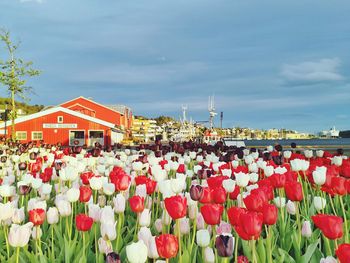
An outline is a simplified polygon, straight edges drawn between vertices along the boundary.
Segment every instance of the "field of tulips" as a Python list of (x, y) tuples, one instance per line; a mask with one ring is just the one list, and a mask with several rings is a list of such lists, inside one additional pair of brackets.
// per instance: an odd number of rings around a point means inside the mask
[(88, 150), (78, 146), (63, 149), (57, 146), (13, 143), (0, 145), (0, 198), (0, 262), (178, 262), (182, 263), (209, 262), (309, 262), (313, 263), (350, 262), (349, 222), (350, 218), (350, 161), (339, 149), (336, 154), (323, 151), (284, 151), (280, 145), (266, 147), (264, 151), (223, 146), (220, 142), (214, 146), (201, 145), (188, 142), (179, 144), (145, 146), (137, 149), (111, 148), (102, 150), (98, 147)]

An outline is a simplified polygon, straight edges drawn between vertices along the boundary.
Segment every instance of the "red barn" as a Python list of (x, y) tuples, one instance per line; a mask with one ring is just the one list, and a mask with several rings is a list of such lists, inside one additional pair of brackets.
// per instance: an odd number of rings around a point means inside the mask
[(106, 106), (98, 103), (90, 99), (81, 96), (67, 102), (61, 104), (60, 106), (64, 107), (77, 112), (109, 122), (114, 124), (128, 135), (130, 135), (131, 131), (132, 121), (132, 114), (131, 110), (127, 107), (120, 105), (110, 106)]
[[(118, 128), (116, 124), (120, 119), (118, 120), (117, 114), (112, 116), (106, 116), (102, 114), (100, 109), (91, 108), (90, 114), (87, 114), (67, 108), (58, 106), (33, 114), (21, 117), (15, 120), (15, 127), (17, 139), (23, 142), (42, 140), (46, 143), (53, 144), (60, 142), (64, 145), (73, 145), (74, 140), (78, 140), (80, 145), (86, 144), (91, 147), (96, 141), (104, 145), (109, 145), (121, 141), (123, 137), (123, 133)], [(7, 133), (8, 137), (11, 136), (11, 122), (7, 120)], [(5, 135), (5, 123), (0, 123), (0, 133)], [(91, 114), (95, 111), (95, 115)]]

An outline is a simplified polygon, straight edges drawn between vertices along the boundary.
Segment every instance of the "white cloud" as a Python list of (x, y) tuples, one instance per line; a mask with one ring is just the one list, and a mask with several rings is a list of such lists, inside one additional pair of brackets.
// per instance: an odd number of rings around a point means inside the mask
[(281, 75), (289, 81), (313, 82), (332, 81), (339, 81), (345, 78), (337, 71), (341, 63), (340, 59), (336, 58), (332, 58), (330, 59), (326, 58), (318, 61), (308, 61), (297, 64), (287, 64), (283, 65)]

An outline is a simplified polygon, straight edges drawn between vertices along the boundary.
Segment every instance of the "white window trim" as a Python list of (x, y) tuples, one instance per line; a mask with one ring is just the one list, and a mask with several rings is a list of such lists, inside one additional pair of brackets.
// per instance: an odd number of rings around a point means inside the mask
[(87, 134), (88, 138), (88, 145), (92, 146), (91, 145), (90, 131), (96, 131), (104, 133), (103, 134), (103, 146), (105, 143), (104, 144), (105, 139), (106, 135), (105, 136), (105, 131), (103, 130), (96, 130), (92, 129), (94, 130), (88, 130)]
[[(31, 140), (43, 140), (43, 132), (41, 131), (32, 131), (31, 134)], [(41, 139), (34, 139), (34, 135), (33, 137), (34, 133), (41, 133)]]
[(26, 139), (17, 139), (23, 141), (24, 141), (28, 139), (27, 131), (16, 131), (16, 139), (18, 137), (18, 133), (24, 133), (26, 137), (24, 138)]
[[(57, 116), (57, 123), (63, 123), (64, 119), (63, 120), (63, 116)], [(59, 120), (61, 117), (62, 120), (61, 121)]]

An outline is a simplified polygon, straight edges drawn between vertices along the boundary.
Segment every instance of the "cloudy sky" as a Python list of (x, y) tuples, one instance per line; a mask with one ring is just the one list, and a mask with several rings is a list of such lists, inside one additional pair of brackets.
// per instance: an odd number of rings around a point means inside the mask
[[(195, 120), (206, 120), (208, 116), (207, 110), (208, 96), (215, 94), (216, 111), (224, 111), (224, 127), (245, 126), (256, 128), (286, 128), (312, 132), (327, 129), (334, 125), (341, 130), (350, 129), (350, 25), (349, 20), (350, 0), (318, 1), (244, 0), (179, 0), (175, 1), (155, 0), (150, 1), (86, 0), (0, 0), (0, 27), (10, 30), (13, 38), (22, 41), (18, 57), (33, 61), (42, 74), (29, 82), (36, 92), (30, 103), (36, 104), (55, 105), (80, 95), (90, 97), (99, 102), (109, 104), (125, 104), (131, 107), (135, 114), (153, 117), (163, 114), (178, 118), (181, 114), (181, 104), (188, 104), (188, 113)], [(0, 46), (0, 58), (6, 59), (5, 50)], [(3, 88), (0, 95), (5, 95)]]

